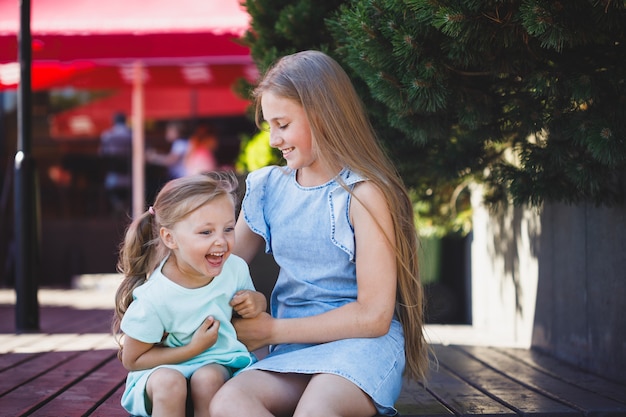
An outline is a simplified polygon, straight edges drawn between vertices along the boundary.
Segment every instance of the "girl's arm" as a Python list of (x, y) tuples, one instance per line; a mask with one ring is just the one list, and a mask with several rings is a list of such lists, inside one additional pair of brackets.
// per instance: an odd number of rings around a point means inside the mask
[[(379, 189), (368, 181), (356, 185), (354, 192), (355, 198), (351, 198), (350, 215), (355, 232), (356, 248), (356, 268), (358, 292), (356, 301), (316, 316), (292, 319), (275, 319), (264, 312), (255, 319), (240, 319), (235, 322), (238, 337), (252, 350), (269, 344), (290, 343), (320, 343), (347, 338), (362, 337), (378, 337), (388, 332), (395, 308), (397, 278), (394, 247), (395, 241), (392, 221), (388, 207)], [(367, 204), (367, 210), (361, 203)]]
[[(234, 254), (240, 257), (250, 264), (264, 244), (264, 239), (256, 233), (252, 232), (243, 218), (243, 211), (237, 221), (235, 229), (236, 241), (233, 251)], [(257, 291), (244, 290), (236, 293), (230, 304), (241, 317), (248, 318), (252, 318), (256, 317), (262, 312), (267, 311), (267, 301), (265, 295)]]
[(217, 340), (219, 325), (221, 324), (212, 317), (208, 317), (195, 332), (190, 343), (186, 345), (178, 347), (166, 347), (156, 344), (142, 342), (127, 336), (124, 337), (122, 353), (122, 365), (129, 371), (148, 369), (165, 364), (175, 364), (183, 362), (193, 357), (198, 355), (215, 344)]
[(150, 163), (162, 166), (170, 166), (175, 164), (182, 160), (185, 155), (177, 153), (170, 152), (166, 154), (162, 154), (158, 152), (153, 149), (147, 149), (145, 153), (146, 160)]
[(250, 264), (264, 243), (264, 239), (259, 235), (253, 232), (248, 226), (243, 217), (243, 211), (237, 221), (235, 228), (236, 241), (233, 252), (236, 255), (244, 259), (249, 264)]

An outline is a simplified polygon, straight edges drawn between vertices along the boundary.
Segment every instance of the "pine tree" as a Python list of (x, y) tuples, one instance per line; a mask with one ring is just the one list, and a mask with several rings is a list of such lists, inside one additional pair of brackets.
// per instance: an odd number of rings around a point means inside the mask
[(253, 20), (245, 39), (261, 72), (280, 56), (305, 49), (321, 49), (337, 59), (351, 75), (383, 143), (423, 210), (441, 222), (453, 215), (461, 194), (461, 205), (467, 205), (467, 194), (459, 191), (470, 181), (480, 181), (488, 187), (487, 201), (539, 204), (545, 200), (610, 204), (623, 200), (626, 158), (626, 0), (365, 0), (361, 1), (247, 0), (245, 4)]
[[(251, 17), (251, 28), (241, 41), (251, 48), (251, 56), (262, 74), (275, 60), (284, 55), (307, 49), (315, 49), (324, 51), (339, 61), (350, 74), (351, 68), (344, 61), (338, 50), (329, 23), (346, 1), (328, 0), (247, 0), (244, 4)], [(416, 210), (421, 213), (420, 220), (425, 222), (424, 226), (436, 225), (438, 229), (446, 231), (455, 230), (466, 233), (471, 226), (468, 217), (469, 202), (466, 193), (460, 206), (464, 207), (465, 216), (459, 216), (450, 200), (455, 190), (457, 180), (456, 175), (451, 181), (447, 177), (434, 175), (432, 171), (421, 169), (424, 164), (416, 164), (414, 155), (423, 153), (422, 149), (410, 141), (404, 140), (404, 134), (400, 131), (390, 127), (383, 116), (385, 109), (382, 103), (371, 99), (368, 86), (355, 73), (351, 73), (352, 78), (362, 98), (367, 104), (377, 131), (385, 147), (389, 148), (393, 158), (406, 183), (412, 190), (416, 204)], [(242, 79), (237, 89), (243, 97), (249, 97), (250, 90), (253, 86)]]
[[(333, 43), (332, 37), (324, 22), (342, 3), (341, 1), (327, 0), (245, 0), (244, 5), (251, 17), (251, 26), (241, 41), (250, 48), (251, 54), (260, 72), (265, 72), (269, 66), (282, 56), (308, 49), (316, 49), (328, 52), (329, 45)], [(244, 82), (239, 88), (246, 95), (252, 86)]]
[(614, 203), (624, 197), (623, 174), (626, 164), (626, 2), (611, 0), (441, 0), (370, 0), (345, 6), (331, 25), (338, 52), (368, 87), (372, 99), (382, 104), (383, 111), (375, 116), (380, 124), (386, 124), (402, 132), (403, 139), (385, 137), (406, 176), (416, 181), (425, 180), (437, 186), (437, 177), (459, 183), (469, 176), (488, 184), (490, 202), (506, 201), (510, 195), (516, 203), (538, 204), (547, 199), (568, 202)]

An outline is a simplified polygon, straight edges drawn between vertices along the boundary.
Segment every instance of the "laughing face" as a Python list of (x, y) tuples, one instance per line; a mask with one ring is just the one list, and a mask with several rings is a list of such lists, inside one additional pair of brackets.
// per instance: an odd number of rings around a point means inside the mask
[(310, 179), (322, 173), (328, 175), (322, 169), (314, 151), (314, 143), (309, 122), (305, 112), (301, 105), (295, 101), (278, 96), (268, 91), (263, 94), (261, 102), (263, 116), (270, 128), (270, 146), (280, 150), (289, 168), (299, 171), (298, 178), (300, 179), (307, 175)]
[(230, 255), (235, 242), (235, 213), (233, 201), (227, 196), (220, 196), (197, 209), (180, 221), (171, 229), (162, 228), (161, 233), (162, 240), (174, 252), (163, 269), (164, 274), (173, 281), (188, 288), (196, 288), (210, 283), (214, 277), (220, 274), (226, 260)]

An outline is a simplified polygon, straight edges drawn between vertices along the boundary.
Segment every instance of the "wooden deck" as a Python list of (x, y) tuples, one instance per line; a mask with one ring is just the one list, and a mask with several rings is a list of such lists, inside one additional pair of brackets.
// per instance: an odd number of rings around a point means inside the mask
[[(34, 416), (65, 417), (85, 416), (128, 417), (119, 404), (126, 373), (116, 358), (116, 346), (109, 332), (112, 297), (110, 291), (93, 290), (39, 290), (41, 332), (22, 334), (14, 334), (14, 295), (12, 290), (0, 290), (0, 413), (1, 417)], [(626, 416), (626, 385), (611, 382), (530, 350), (518, 348), (433, 344), (439, 363), (439, 370), (433, 370), (426, 387), (413, 383), (406, 383), (397, 405), (402, 416)]]

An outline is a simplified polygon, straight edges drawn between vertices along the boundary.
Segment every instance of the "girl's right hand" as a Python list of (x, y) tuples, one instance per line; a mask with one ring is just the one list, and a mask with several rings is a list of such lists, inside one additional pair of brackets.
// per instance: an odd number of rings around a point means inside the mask
[(216, 320), (211, 316), (208, 316), (203, 322), (193, 335), (190, 344), (197, 353), (198, 354), (203, 352), (214, 345), (216, 343), (218, 336), (218, 331), (220, 326), (220, 322)]
[(254, 318), (233, 319), (232, 321), (237, 333), (238, 339), (251, 351), (255, 350), (273, 343), (271, 338), (273, 326), (276, 320), (266, 312), (263, 312)]

